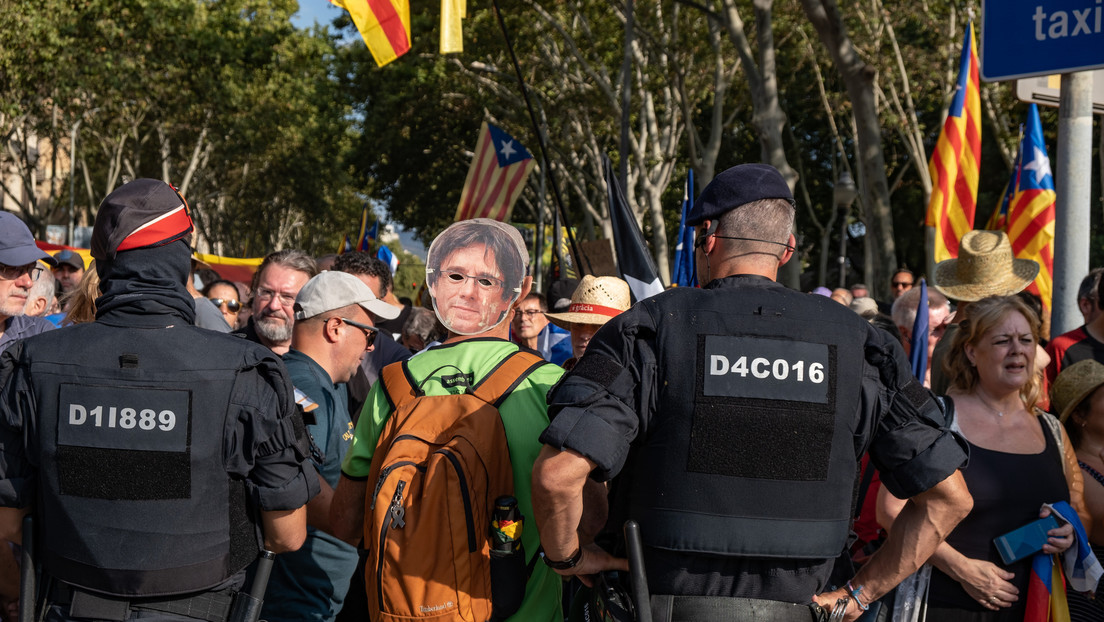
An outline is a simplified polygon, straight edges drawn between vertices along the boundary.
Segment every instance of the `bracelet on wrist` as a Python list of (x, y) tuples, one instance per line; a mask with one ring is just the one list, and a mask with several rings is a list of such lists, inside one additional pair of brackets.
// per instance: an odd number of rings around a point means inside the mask
[(846, 584), (846, 588), (851, 598), (854, 600), (861, 610), (866, 611), (869, 609), (869, 605), (862, 602), (859, 597), (863, 588), (861, 585), (857, 588), (853, 587), (852, 583), (849, 579)]
[(555, 570), (567, 570), (575, 567), (581, 559), (582, 555), (582, 550), (580, 546), (575, 552), (566, 559), (561, 561), (553, 561), (543, 552), (541, 552), (541, 556), (544, 563)]

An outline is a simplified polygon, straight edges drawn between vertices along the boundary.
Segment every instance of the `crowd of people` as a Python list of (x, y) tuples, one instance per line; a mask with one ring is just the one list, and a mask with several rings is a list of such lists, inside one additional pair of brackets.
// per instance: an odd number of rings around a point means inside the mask
[[(1048, 341), (1044, 306), (1026, 290), (1040, 268), (1014, 256), (1004, 233), (974, 230), (962, 238), (959, 257), (939, 264), (924, 305), (917, 275), (904, 267), (892, 275), (893, 302), (874, 301), (865, 285), (801, 293), (776, 283), (778, 268), (793, 257), (794, 199), (778, 171), (766, 165), (740, 165), (717, 175), (690, 210), (701, 288), (675, 288), (632, 305), (629, 285), (618, 277), (590, 275), (535, 293), (528, 251), (517, 228), (485, 218), (456, 222), (431, 242), (426, 263), (427, 307), (396, 297), (390, 266), (362, 251), (318, 258), (293, 248), (267, 254), (248, 283), (227, 281), (194, 256), (187, 202), (170, 185), (152, 179), (129, 182), (104, 199), (94, 225), (90, 265), (76, 252), (44, 253), (18, 217), (0, 211), (0, 533), (0, 595), (10, 620), (19, 606), (47, 620), (240, 620), (251, 602), (264, 620), (500, 620), (631, 619), (631, 608), (647, 607), (655, 620), (855, 620), (880, 604), (884, 621), (924, 610), (930, 620), (1025, 620), (1031, 606), (1032, 555), (1006, 562), (993, 540), (1041, 519), (1053, 520), (1033, 554), (1064, 555), (1072, 620), (1104, 620), (1104, 608), (1088, 595), (1103, 572), (1091, 552), (1104, 552), (1104, 324), (1100, 270), (1089, 273), (1078, 296), (1085, 326)], [(639, 524), (645, 585), (628, 591), (628, 519)], [(19, 603), (20, 572), (38, 571), (38, 598)], [(926, 345), (911, 334), (921, 306), (929, 313)], [(926, 346), (926, 367), (913, 373), (909, 353)], [(270, 568), (262, 605), (249, 594)], [(23, 541), (27, 515), (33, 520), (35, 541)]]

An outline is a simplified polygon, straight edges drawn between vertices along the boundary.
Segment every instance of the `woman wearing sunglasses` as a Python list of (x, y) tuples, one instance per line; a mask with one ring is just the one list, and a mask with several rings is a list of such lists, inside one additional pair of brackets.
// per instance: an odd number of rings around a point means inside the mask
[(216, 280), (205, 287), (202, 293), (218, 307), (231, 330), (237, 327), (238, 316), (242, 307), (236, 286), (232, 282), (225, 280)]

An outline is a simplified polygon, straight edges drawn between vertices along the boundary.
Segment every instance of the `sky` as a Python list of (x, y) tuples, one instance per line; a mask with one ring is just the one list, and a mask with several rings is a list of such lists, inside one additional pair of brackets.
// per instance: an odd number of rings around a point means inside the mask
[[(299, 11), (290, 19), (295, 27), (306, 29), (317, 23), (324, 26), (329, 25), (335, 17), (339, 16), (345, 10), (332, 4), (327, 0), (299, 0)], [(426, 248), (424, 244), (414, 238), (412, 232), (404, 230), (399, 223), (393, 223), (404, 249), (425, 260)], [(388, 221), (383, 206), (377, 206), (373, 209), (377, 215), (383, 215), (384, 222)]]
[(299, 28), (308, 28), (316, 22), (322, 25), (328, 25), (334, 18), (342, 13), (344, 9), (334, 6), (327, 0), (299, 0), (299, 11), (293, 16), (291, 20), (294, 25)]

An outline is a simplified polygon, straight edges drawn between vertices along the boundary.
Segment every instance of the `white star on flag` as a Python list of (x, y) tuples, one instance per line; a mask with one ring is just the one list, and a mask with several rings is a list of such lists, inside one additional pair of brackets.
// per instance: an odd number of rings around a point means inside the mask
[(501, 149), (501, 153), (504, 158), (509, 159), (516, 151), (513, 146), (513, 141), (511, 140), (509, 141), (503, 141)]
[(1034, 149), (1034, 156), (1030, 163), (1024, 166), (1024, 170), (1034, 171), (1036, 185), (1041, 185), (1042, 180), (1051, 175), (1050, 163), (1049, 158), (1043, 150), (1036, 146)]

